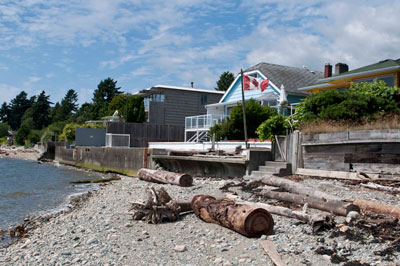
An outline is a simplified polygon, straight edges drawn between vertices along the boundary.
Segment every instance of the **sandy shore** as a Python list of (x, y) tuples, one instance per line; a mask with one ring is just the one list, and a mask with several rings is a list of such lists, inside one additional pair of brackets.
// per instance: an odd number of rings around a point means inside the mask
[(0, 146), (0, 158), (14, 158), (26, 160), (36, 160), (38, 159), (40, 155), (39, 151), (33, 148), (29, 148), (25, 149), (24, 147), (6, 146)]
[[(186, 215), (175, 222), (153, 225), (138, 221), (132, 221), (130, 216), (126, 214), (130, 207), (129, 201), (146, 198), (145, 190), (146, 186), (164, 187), (174, 199), (189, 199), (198, 194), (222, 195), (221, 188), (230, 181), (195, 178), (194, 186), (187, 188), (170, 185), (151, 184), (134, 178), (122, 177), (122, 180), (102, 187), (71, 211), (49, 218), (36, 228), (30, 231), (28, 235), (7, 248), (0, 249), (0, 265), (7, 265), (273, 265), (260, 244), (260, 240), (248, 238), (220, 226), (203, 222), (193, 214)], [(376, 253), (388, 247), (391, 242), (378, 240), (363, 232), (358, 238), (342, 232), (336, 228), (314, 234), (310, 226), (288, 218), (273, 215), (275, 225), (273, 234), (267, 237), (277, 245), (277, 249), (283, 260), (290, 265), (333, 265), (331, 253), (335, 252), (342, 260), (338, 265), (375, 265), (400, 264), (399, 253), (380, 255)], [(399, 196), (349, 187), (337, 181), (325, 181), (310, 179), (304, 179), (306, 184), (345, 198), (354, 197), (368, 199), (375, 199), (388, 204), (397, 204)], [(259, 200), (253, 194), (243, 191), (238, 187), (230, 187), (231, 192), (237, 193), (243, 199), (254, 201)], [(350, 232), (358, 230), (350, 223), (348, 225)], [(345, 222), (343, 217), (336, 218), (338, 224)]]

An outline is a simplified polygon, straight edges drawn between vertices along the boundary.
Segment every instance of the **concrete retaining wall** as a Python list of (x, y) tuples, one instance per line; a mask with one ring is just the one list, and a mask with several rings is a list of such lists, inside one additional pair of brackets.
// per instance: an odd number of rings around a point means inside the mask
[(55, 160), (61, 163), (105, 172), (115, 172), (131, 176), (135, 176), (140, 168), (146, 167), (147, 168), (153, 168), (153, 164), (149, 158), (148, 149), (144, 148), (127, 148), (93, 147), (78, 147), (70, 149), (66, 148), (65, 145), (56, 145)]
[(303, 167), (311, 169), (333, 170), (342, 171), (359, 171), (369, 173), (396, 174), (400, 174), (400, 130), (394, 129), (392, 130), (370, 130), (342, 132), (302, 135), (301, 142), (301, 149), (300, 154), (302, 158)]

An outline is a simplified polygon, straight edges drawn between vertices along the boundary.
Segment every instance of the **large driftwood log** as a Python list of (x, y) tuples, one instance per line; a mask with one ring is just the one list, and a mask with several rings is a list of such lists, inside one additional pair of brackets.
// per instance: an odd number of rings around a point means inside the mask
[(287, 208), (279, 206), (275, 206), (265, 203), (256, 203), (245, 201), (238, 200), (235, 202), (246, 204), (258, 208), (262, 208), (266, 210), (272, 214), (283, 216), (296, 219), (304, 222), (312, 226), (314, 231), (318, 231), (319, 228), (326, 226), (331, 228), (333, 220), (332, 217), (329, 213), (320, 213), (311, 215), (301, 211), (297, 211)]
[(169, 184), (173, 184), (185, 187), (191, 186), (193, 182), (193, 180), (192, 176), (187, 174), (181, 173), (177, 173), (165, 171), (148, 169), (144, 168), (142, 168), (138, 171), (138, 175), (139, 179), (150, 182), (162, 183)]
[(269, 235), (273, 229), (274, 222), (270, 213), (264, 209), (258, 208), (243, 204), (238, 204), (232, 200), (224, 199), (218, 200), (212, 196), (204, 195), (198, 195), (193, 198), (191, 204), (196, 215), (206, 222), (215, 223), (236, 231), (248, 237), (258, 237), (264, 234)]
[(351, 211), (360, 212), (360, 208), (356, 205), (347, 202), (336, 200), (322, 200), (320, 199), (297, 194), (285, 192), (279, 192), (264, 190), (258, 194), (260, 194), (269, 198), (274, 199), (290, 202), (303, 205), (307, 203), (310, 208), (318, 209), (332, 213), (336, 215), (346, 216)]
[(364, 200), (354, 200), (353, 202), (354, 204), (359, 206), (362, 211), (365, 212), (370, 213), (370, 212), (374, 213), (383, 214), (388, 214), (394, 216), (392, 217), (400, 218), (400, 208), (396, 206), (386, 205), (380, 204), (375, 202)]
[(286, 191), (298, 194), (306, 195), (307, 196), (321, 199), (326, 200), (334, 200), (338, 201), (342, 200), (342, 199), (333, 195), (327, 194), (329, 193), (322, 192), (310, 187), (301, 184), (284, 178), (272, 176), (263, 176), (265, 177), (260, 180), (265, 184), (273, 186), (277, 186), (285, 190)]

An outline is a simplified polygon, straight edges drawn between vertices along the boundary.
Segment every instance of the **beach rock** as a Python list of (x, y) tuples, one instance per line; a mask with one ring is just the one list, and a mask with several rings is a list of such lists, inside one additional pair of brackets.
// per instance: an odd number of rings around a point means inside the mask
[(175, 251), (178, 252), (182, 252), (187, 251), (187, 249), (185, 245), (176, 245), (174, 248)]

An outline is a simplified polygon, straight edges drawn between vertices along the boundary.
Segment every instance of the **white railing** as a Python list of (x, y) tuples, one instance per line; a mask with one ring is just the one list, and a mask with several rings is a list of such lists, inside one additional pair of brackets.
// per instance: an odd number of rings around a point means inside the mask
[(196, 129), (208, 129), (218, 123), (224, 122), (225, 116), (221, 115), (215, 115), (209, 114), (207, 115), (203, 115), (187, 117), (185, 119), (185, 128), (186, 130), (191, 129), (191, 130)]
[(107, 133), (106, 136), (106, 147), (130, 147), (130, 134), (115, 134)]

